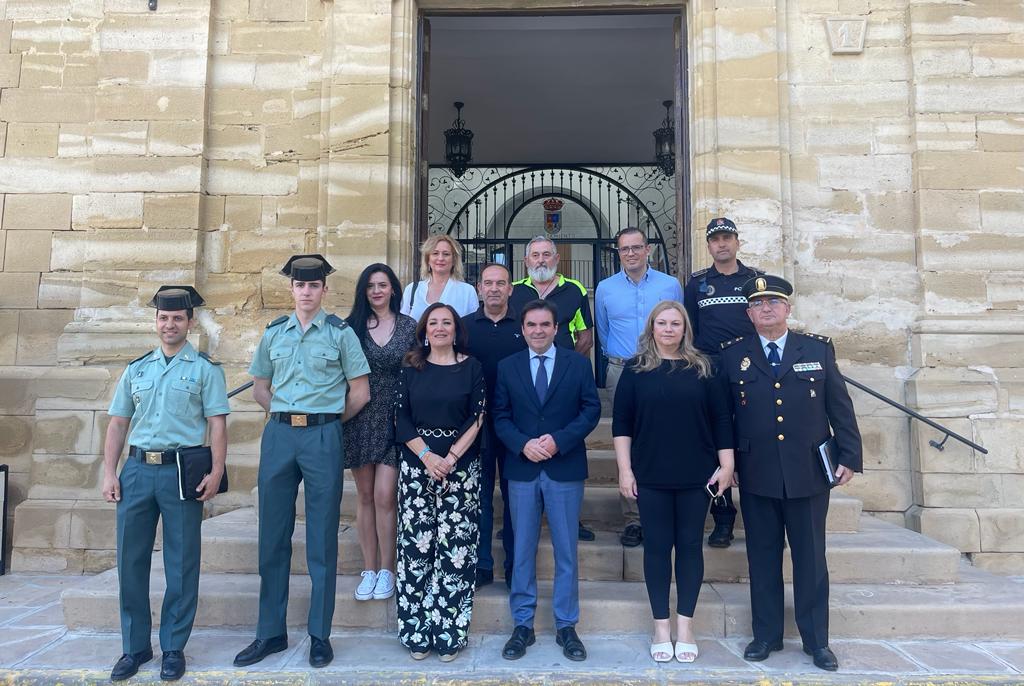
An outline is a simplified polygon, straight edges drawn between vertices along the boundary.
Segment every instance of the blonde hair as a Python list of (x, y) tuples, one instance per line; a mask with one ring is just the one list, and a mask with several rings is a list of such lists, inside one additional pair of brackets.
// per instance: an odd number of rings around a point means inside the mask
[(430, 255), (440, 242), (447, 242), (452, 251), (453, 255), (451, 271), (452, 278), (458, 281), (464, 281), (464, 276), (462, 260), (462, 248), (457, 240), (445, 234), (437, 234), (426, 239), (420, 247), (421, 255), (420, 280), (427, 280), (430, 276), (430, 268), (429, 263)]
[(680, 365), (673, 367), (685, 369), (694, 368), (699, 378), (708, 378), (712, 372), (712, 366), (708, 358), (694, 347), (691, 323), (684, 307), (676, 301), (663, 300), (654, 307), (648, 317), (641, 335), (638, 340), (637, 356), (632, 369), (638, 372), (647, 372), (658, 368), (664, 360), (660, 355), (654, 337), (653, 328), (656, 317), (670, 308), (681, 314), (684, 324), (684, 334), (677, 351), (681, 358)]

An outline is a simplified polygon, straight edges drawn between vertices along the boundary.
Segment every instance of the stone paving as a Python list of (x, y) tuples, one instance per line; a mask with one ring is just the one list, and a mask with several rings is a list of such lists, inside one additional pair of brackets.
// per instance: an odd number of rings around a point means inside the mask
[[(452, 664), (441, 664), (436, 658), (414, 663), (393, 636), (378, 632), (336, 632), (332, 638), (337, 657), (329, 669), (313, 670), (307, 666), (308, 640), (300, 631), (292, 631), (289, 649), (246, 671), (231, 667), (233, 656), (253, 638), (252, 629), (211, 629), (194, 631), (186, 652), (190, 667), (185, 682), (206, 684), (435, 683), (471, 682), (482, 683), (699, 683), (944, 684), (1024, 684), (1024, 642), (969, 640), (837, 640), (832, 643), (843, 669), (834, 675), (815, 669), (796, 641), (786, 641), (786, 649), (760, 664), (747, 663), (741, 657), (746, 638), (700, 639), (701, 656), (695, 665), (654, 665), (648, 654), (647, 637), (641, 633), (613, 636), (582, 633), (591, 657), (583, 664), (565, 660), (551, 635), (541, 635), (524, 659), (512, 663), (499, 658), (505, 635), (472, 635), (469, 648)], [(65, 588), (83, 581), (83, 577), (24, 575), (0, 576), (0, 679), (12, 684), (80, 684), (104, 682), (121, 651), (119, 634), (68, 630), (63, 624), (60, 595)], [(146, 665), (132, 683), (159, 683), (158, 659)]]

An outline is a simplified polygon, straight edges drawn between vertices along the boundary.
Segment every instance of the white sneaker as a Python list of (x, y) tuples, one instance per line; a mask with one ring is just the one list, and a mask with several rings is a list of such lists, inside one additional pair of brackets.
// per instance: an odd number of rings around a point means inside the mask
[(364, 570), (361, 574), (362, 579), (354, 593), (355, 599), (363, 601), (372, 599), (374, 596), (374, 591), (377, 580), (377, 574), (371, 570)]
[(390, 570), (384, 569), (377, 572), (376, 583), (373, 592), (372, 597), (377, 600), (386, 599), (392, 597), (395, 591), (395, 576)]

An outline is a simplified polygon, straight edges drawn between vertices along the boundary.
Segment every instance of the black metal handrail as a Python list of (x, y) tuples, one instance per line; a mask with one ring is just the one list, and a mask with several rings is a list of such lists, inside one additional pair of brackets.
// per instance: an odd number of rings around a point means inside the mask
[(229, 399), (235, 396), (253, 386), (254, 382), (251, 380), (244, 384), (234, 389), (227, 394), (227, 396)]
[[(846, 382), (895, 408), (943, 433), (944, 437), (941, 442), (934, 440), (929, 440), (929, 445), (940, 451), (944, 451), (944, 445), (951, 437), (980, 452), (987, 455), (989, 451), (978, 443), (974, 442), (898, 402), (891, 399), (863, 384), (848, 377), (844, 376)], [(229, 398), (233, 397), (253, 386), (254, 382), (251, 380), (227, 393)]]
[(951, 437), (984, 454), (989, 454), (987, 449), (940, 424), (901, 404), (862, 384), (844, 375), (846, 382), (916, 419), (942, 432), (945, 436), (940, 443), (933, 439), (929, 441), (929, 445), (940, 451), (944, 450), (945, 443)]

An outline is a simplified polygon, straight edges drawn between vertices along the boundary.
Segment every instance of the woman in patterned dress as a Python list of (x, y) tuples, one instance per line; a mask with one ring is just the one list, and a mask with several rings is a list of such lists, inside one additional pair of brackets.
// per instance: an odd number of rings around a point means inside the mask
[(478, 436), (485, 409), (485, 386), (482, 365), (467, 353), (467, 333), (455, 308), (437, 302), (426, 309), (417, 326), (414, 347), (405, 358), (396, 405), (396, 441), (403, 445), (400, 458), (397, 591), (399, 639), (415, 659), (423, 659), (434, 649), (442, 661), (451, 661), (467, 641), (474, 593), (479, 527), (480, 466)]
[(400, 283), (389, 266), (377, 262), (365, 268), (357, 281), (355, 302), (347, 321), (358, 336), (370, 366), (371, 399), (361, 412), (345, 424), (345, 467), (352, 470), (358, 494), (356, 526), (364, 563), (361, 581), (354, 593), (356, 600), (386, 599), (394, 595), (396, 544), (397, 456), (394, 446), (393, 402), (397, 389), (402, 360), (413, 345), (416, 321), (399, 313), (402, 293)]

